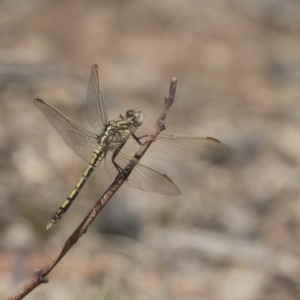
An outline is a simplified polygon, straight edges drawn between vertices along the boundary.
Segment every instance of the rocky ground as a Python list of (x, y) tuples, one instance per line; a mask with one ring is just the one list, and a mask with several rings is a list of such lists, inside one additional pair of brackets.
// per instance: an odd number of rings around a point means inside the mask
[(167, 174), (175, 181), (183, 194), (173, 197), (143, 192), (123, 186), (102, 212), (92, 227), (49, 276), (50, 283), (39, 287), (27, 299), (151, 299), (274, 300), (300, 299), (300, 83), (300, 2), (291, 0), (249, 1), (242, 0), (158, 1), (15, 1), (0, 2), (0, 237), (0, 297), (5, 298), (27, 281), (35, 270), (49, 260), (83, 218), (112, 180), (106, 175), (102, 166), (95, 172), (68, 213), (50, 232), (45, 230), (46, 223), (74, 186), (87, 164), (72, 152), (32, 102), (37, 97), (48, 101), (81, 125), (88, 127), (85, 110), (85, 97), (92, 64), (98, 63), (109, 116), (113, 118), (132, 107), (142, 108), (146, 115), (145, 127), (152, 127), (160, 111), (172, 77), (178, 77), (177, 100), (167, 118), (168, 132), (214, 137), (225, 143), (231, 151), (227, 157), (213, 162), (171, 164), (148, 160), (147, 164)]

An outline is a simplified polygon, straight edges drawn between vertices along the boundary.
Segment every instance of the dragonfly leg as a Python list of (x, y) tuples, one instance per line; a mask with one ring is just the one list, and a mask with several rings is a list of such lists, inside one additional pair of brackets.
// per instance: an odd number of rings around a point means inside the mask
[(141, 141), (141, 140), (149, 135), (145, 134), (147, 135), (143, 135), (139, 137), (136, 136), (135, 133), (131, 133), (132, 136), (136, 142), (140, 145), (145, 145), (153, 141), (155, 141), (155, 139), (154, 139), (144, 142)]
[(116, 158), (119, 153), (123, 147), (125, 145), (126, 141), (122, 143), (123, 144), (119, 146), (114, 152), (112, 156), (112, 161), (114, 165), (118, 171), (121, 176), (127, 176), (128, 174), (127, 168), (123, 168), (116, 162)]
[(116, 163), (116, 158), (120, 151), (123, 147), (125, 144), (125, 142), (115, 150), (112, 156), (112, 161), (117, 170), (118, 170), (119, 174), (123, 173), (123, 171), (124, 171), (122, 167), (118, 165), (117, 161)]

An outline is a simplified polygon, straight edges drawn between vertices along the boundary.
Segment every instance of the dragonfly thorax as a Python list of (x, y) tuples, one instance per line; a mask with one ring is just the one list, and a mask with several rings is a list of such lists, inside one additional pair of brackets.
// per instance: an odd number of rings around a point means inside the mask
[(141, 126), (143, 123), (145, 115), (144, 114), (141, 110), (136, 109), (132, 109), (127, 111), (125, 116), (126, 120), (133, 124), (137, 127)]

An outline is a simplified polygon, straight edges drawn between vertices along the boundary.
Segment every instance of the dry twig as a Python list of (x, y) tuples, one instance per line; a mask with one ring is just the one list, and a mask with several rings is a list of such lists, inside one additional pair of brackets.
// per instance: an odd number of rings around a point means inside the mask
[(160, 132), (165, 129), (165, 120), (169, 110), (176, 98), (175, 98), (177, 79), (173, 78), (171, 82), (169, 94), (165, 101), (162, 111), (152, 131), (143, 141), (145, 144), (141, 146), (135, 155), (128, 164), (125, 169), (127, 171), (122, 174), (119, 174), (111, 185), (97, 202), (90, 212), (57, 253), (40, 269), (36, 270), (33, 277), (14, 294), (7, 299), (9, 300), (17, 300), (22, 299), (40, 284), (48, 282), (47, 276), (84, 233), (86, 233), (89, 227), (102, 209), (109, 200), (116, 192), (126, 180), (138, 162), (142, 157)]

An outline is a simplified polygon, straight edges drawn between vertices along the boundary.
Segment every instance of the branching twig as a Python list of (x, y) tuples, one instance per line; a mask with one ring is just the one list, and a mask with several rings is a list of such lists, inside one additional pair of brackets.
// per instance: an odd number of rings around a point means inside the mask
[(139, 161), (160, 132), (165, 129), (165, 119), (171, 106), (175, 100), (176, 87), (177, 83), (177, 79), (173, 77), (170, 87), (169, 96), (165, 99), (165, 103), (162, 111), (152, 131), (143, 141), (145, 144), (141, 146), (135, 155), (125, 168), (126, 171), (123, 175), (119, 174), (111, 185), (101, 197), (87, 216), (61, 248), (53, 257), (50, 261), (45, 264), (41, 269), (35, 271), (34, 276), (22, 287), (7, 300), (16, 300), (24, 298), (25, 296), (42, 283), (48, 282), (47, 276), (78, 240), (87, 230), (102, 209), (109, 200), (126, 180), (138, 162)]

